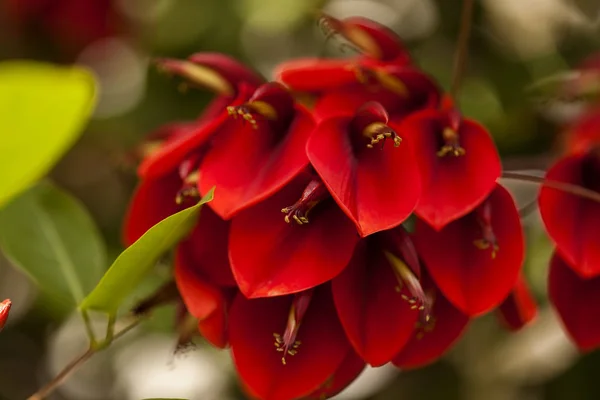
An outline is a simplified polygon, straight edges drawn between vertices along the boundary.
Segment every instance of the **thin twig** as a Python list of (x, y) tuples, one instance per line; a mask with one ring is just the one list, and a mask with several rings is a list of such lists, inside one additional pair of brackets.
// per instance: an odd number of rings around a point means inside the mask
[(474, 0), (464, 0), (462, 8), (460, 24), (460, 28), (454, 62), (453, 74), (450, 92), (450, 94), (454, 99), (457, 96), (467, 63), (468, 55), (469, 40), (471, 31), (474, 4)]
[[(62, 384), (86, 362), (95, 354), (109, 347), (102, 342), (99, 344), (91, 347), (78, 357), (67, 365), (58, 375), (26, 400), (43, 400)], [(122, 336), (138, 325), (143, 320), (140, 318), (136, 318), (135, 320), (114, 335), (111, 339), (111, 342)]]
[(543, 177), (506, 171), (502, 175), (503, 178), (523, 181), (538, 183), (549, 188), (555, 189), (600, 203), (600, 193), (594, 191), (578, 185), (553, 180), (549, 180)]

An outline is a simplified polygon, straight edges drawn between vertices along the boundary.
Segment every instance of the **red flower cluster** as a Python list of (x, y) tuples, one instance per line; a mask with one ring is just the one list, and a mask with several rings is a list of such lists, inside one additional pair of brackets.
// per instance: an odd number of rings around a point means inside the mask
[[(510, 193), (496, 182), (501, 173), (500, 160), (490, 134), (478, 123), (462, 116), (449, 97), (442, 96), (436, 83), (414, 65), (399, 39), (386, 28), (362, 18), (338, 20), (325, 16), (327, 24), (361, 52), (357, 57), (340, 60), (307, 59), (291, 61), (277, 67), (277, 82), (265, 82), (252, 71), (223, 55), (201, 53), (184, 60), (159, 60), (161, 67), (188, 80), (191, 85), (211, 87), (218, 95), (197, 121), (169, 125), (154, 135), (161, 145), (147, 156), (138, 170), (141, 180), (130, 209), (124, 233), (129, 244), (163, 218), (197, 201), (200, 195), (216, 186), (215, 199), (205, 207), (191, 236), (177, 247), (175, 278), (187, 310), (199, 319), (199, 330), (207, 340), (219, 347), (230, 346), (237, 369), (248, 394), (263, 399), (327, 398), (347, 386), (367, 364), (378, 366), (390, 362), (402, 368), (418, 367), (436, 360), (458, 339), (470, 319), (498, 308), (509, 328), (517, 329), (534, 317), (535, 305), (519, 277), (524, 255), (524, 241), (519, 215)], [(414, 232), (409, 233), (402, 225), (413, 214), (417, 216)]]
[[(594, 105), (567, 130), (566, 154), (549, 169), (545, 176), (550, 183), (542, 188), (539, 198), (539, 206), (542, 218), (550, 238), (554, 241), (556, 248), (550, 264), (549, 281), (549, 296), (560, 316), (566, 329), (581, 350), (590, 350), (600, 347), (600, 324), (597, 317), (600, 309), (600, 212), (600, 139), (600, 105)], [(594, 78), (596, 87), (600, 81), (600, 70), (596, 65), (596, 70), (584, 75), (588, 86)], [(577, 195), (563, 189), (561, 185), (573, 185), (568, 188), (586, 192)]]

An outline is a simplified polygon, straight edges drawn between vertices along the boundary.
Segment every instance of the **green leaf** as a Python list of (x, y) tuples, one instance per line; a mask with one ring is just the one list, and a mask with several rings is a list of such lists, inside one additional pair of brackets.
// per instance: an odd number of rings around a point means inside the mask
[(106, 253), (105, 246), (93, 221), (83, 206), (69, 195), (47, 182), (42, 182), (11, 201), (0, 212), (0, 246), (5, 254), (14, 265), (20, 268), (26, 273), (41, 287), (43, 291), (59, 301), (77, 305), (94, 286), (105, 270), (106, 264)]
[(133, 291), (162, 255), (173, 247), (191, 231), (197, 221), (202, 205), (212, 200), (214, 188), (208, 194), (203, 197), (197, 205), (185, 209), (163, 220), (151, 228), (133, 244), (121, 253), (93, 291), (84, 300), (80, 306), (81, 310), (94, 310), (101, 311), (114, 315), (125, 298)]
[(24, 61), (0, 62), (0, 180), (1, 184), (0, 197), (0, 207), (7, 203), (9, 199), (24, 190), (43, 176), (75, 141), (78, 137), (93, 108), (95, 100), (95, 81), (92, 75), (84, 69), (71, 67), (61, 67), (50, 64)]

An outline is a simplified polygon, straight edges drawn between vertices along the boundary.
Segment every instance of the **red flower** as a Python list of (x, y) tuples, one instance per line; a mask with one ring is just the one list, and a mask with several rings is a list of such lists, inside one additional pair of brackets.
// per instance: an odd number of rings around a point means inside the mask
[(360, 56), (355, 58), (338, 60), (323, 60), (318, 58), (293, 60), (279, 65), (276, 71), (277, 78), (295, 91), (318, 93), (335, 89), (357, 82), (357, 78), (363, 68), (373, 68), (390, 65), (403, 66), (410, 64), (410, 57), (400, 39), (397, 35), (386, 27), (367, 19), (356, 17), (340, 20), (323, 14), (321, 21), (329, 36), (340, 35), (361, 52)]
[(7, 300), (3, 300), (0, 304), (0, 332), (1, 332), (5, 325), (9, 315), (9, 313), (12, 303), (10, 299), (5, 299)]
[(431, 307), (430, 317), (428, 321), (419, 321), (413, 331), (410, 339), (398, 354), (393, 359), (393, 364), (402, 369), (407, 369), (421, 367), (436, 361), (453, 346), (463, 333), (469, 321), (469, 317), (452, 305), (424, 274), (424, 285)]
[(332, 281), (332, 289), (337, 312), (348, 337), (357, 353), (368, 363), (374, 366), (380, 366), (390, 361), (410, 339), (415, 325), (419, 319), (424, 323), (430, 320), (430, 307), (419, 281), (420, 268), (416, 251), (412, 243), (402, 228), (383, 232), (365, 238), (356, 248), (353, 258), (341, 274)]
[(548, 293), (551, 301), (558, 313), (566, 330), (581, 350), (590, 351), (600, 346), (600, 277), (586, 279), (577, 274), (556, 250), (550, 263), (549, 284)]
[(495, 180), (501, 176), (501, 163), (493, 141), (488, 132), (480, 125), (474, 121), (462, 118), (447, 100), (443, 110), (424, 110), (410, 115), (398, 125), (391, 125), (405, 136), (416, 154), (422, 182), (422, 193), (415, 211), (417, 215), (437, 230), (468, 213), (476, 207), (495, 189)]
[(263, 400), (288, 400), (306, 396), (320, 389), (339, 369), (351, 350), (342, 328), (337, 318), (329, 287), (323, 286), (292, 295), (260, 299), (247, 299), (241, 294), (236, 297), (230, 312), (230, 340), (233, 358), (240, 377), (250, 394)]
[(224, 219), (228, 219), (241, 210), (253, 205), (275, 193), (302, 171), (308, 164), (305, 148), (307, 138), (313, 132), (315, 124), (311, 114), (303, 107), (295, 104), (291, 95), (284, 87), (277, 83), (269, 83), (260, 87), (250, 99), (242, 105), (228, 107), (231, 117), (221, 123), (216, 129), (216, 137), (209, 152), (200, 164), (201, 178), (199, 182), (199, 192), (206, 192), (216, 185), (216, 197), (209, 205)]
[(424, 261), (428, 271), (442, 293), (460, 310), (470, 316), (480, 315), (496, 307), (506, 298), (517, 281), (524, 257), (524, 241), (519, 214), (510, 193), (498, 184), (495, 189), (483, 203), (472, 212), (437, 231), (421, 220), (417, 219), (415, 241), (420, 255)]
[(337, 206), (330, 196), (323, 183), (307, 174), (301, 174), (277, 193), (254, 206), (244, 210), (232, 219), (229, 246), (229, 256), (233, 272), (240, 289), (248, 298), (283, 295), (308, 289), (332, 279), (348, 264), (359, 238), (352, 223)]
[[(597, 244), (600, 240), (600, 204), (592, 200), (560, 190), (543, 185), (539, 197), (539, 209), (547, 231), (549, 235), (556, 244), (558, 252), (568, 265), (583, 277), (588, 278), (600, 275), (600, 248)], [(546, 175), (546, 179), (581, 186), (593, 191), (600, 192), (600, 156), (594, 152), (569, 156), (562, 159), (549, 169)]]
[(310, 161), (338, 204), (355, 223), (361, 236), (366, 236), (370, 234), (397, 226), (401, 223), (412, 213), (420, 194), (421, 183), (416, 160), (409, 145), (403, 142), (403, 138), (387, 125), (388, 115), (379, 103), (370, 103), (362, 108), (353, 116), (334, 117), (323, 120), (309, 139), (306, 148)]
[(498, 309), (498, 315), (502, 323), (510, 330), (515, 331), (520, 329), (536, 318), (537, 312), (537, 305), (534, 298), (529, 289), (526, 280), (522, 274), (518, 279), (517, 283), (509, 295), (502, 303)]
[(202, 210), (198, 224), (190, 236), (177, 247), (175, 262), (175, 278), (179, 291), (188, 311), (195, 317), (199, 319), (199, 330), (208, 341), (218, 347), (225, 347), (228, 341), (227, 318), (228, 309), (237, 291), (235, 281), (232, 274), (228, 259), (228, 250), (227, 246), (229, 231), (229, 222), (223, 221), (207, 207)]

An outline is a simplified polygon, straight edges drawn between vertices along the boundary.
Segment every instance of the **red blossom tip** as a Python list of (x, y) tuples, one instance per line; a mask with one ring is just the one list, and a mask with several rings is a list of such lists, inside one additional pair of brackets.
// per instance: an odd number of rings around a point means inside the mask
[(299, 200), (291, 206), (284, 208), (280, 211), (286, 215), (284, 219), (286, 223), (290, 223), (292, 219), (299, 225), (307, 224), (309, 223), (308, 216), (309, 212), (320, 202), (330, 196), (330, 195), (326, 187), (321, 180), (317, 179), (310, 181), (304, 190)]
[(286, 365), (286, 356), (293, 356), (298, 353), (298, 349), (301, 344), (300, 340), (296, 340), (302, 321), (310, 304), (314, 290), (312, 289), (296, 294), (295, 294), (289, 311), (286, 328), (283, 334), (273, 333), (275, 341), (274, 344), (278, 352), (284, 353), (281, 360), (283, 365)]
[(7, 320), (9, 315), (9, 313), (12, 303), (10, 299), (6, 299), (0, 303), (0, 331), (2, 331)]
[(185, 79), (185, 83), (182, 84), (182, 89), (186, 89), (188, 85), (195, 87), (207, 88), (218, 94), (232, 96), (238, 91), (238, 87), (243, 83), (248, 85), (254, 88), (259, 86), (263, 81), (260, 77), (251, 70), (230, 57), (216, 53), (198, 53), (191, 56), (186, 60), (163, 58), (156, 59), (155, 62), (160, 70), (179, 76)]

